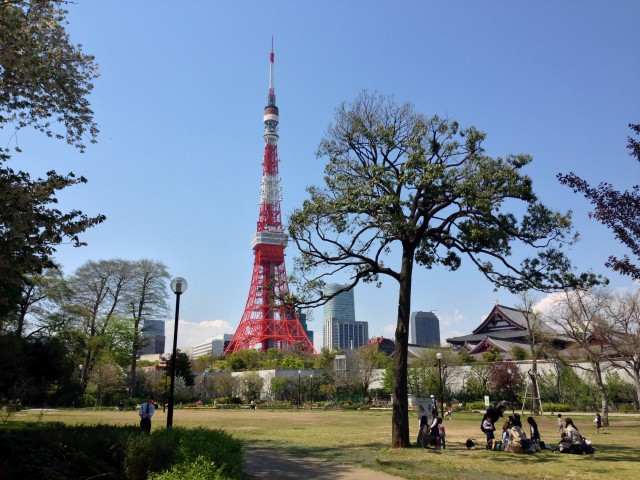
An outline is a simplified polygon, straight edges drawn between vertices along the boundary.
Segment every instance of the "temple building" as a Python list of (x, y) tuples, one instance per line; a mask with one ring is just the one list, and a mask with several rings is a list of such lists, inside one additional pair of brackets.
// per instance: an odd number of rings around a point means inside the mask
[(560, 334), (545, 323), (536, 318), (532, 313), (496, 304), (490, 313), (471, 334), (445, 339), (451, 345), (454, 351), (460, 352), (465, 351), (470, 355), (479, 357), (492, 348), (506, 360), (513, 359), (512, 352), (515, 346), (520, 347), (530, 354), (529, 338), (530, 334), (529, 328), (536, 329), (541, 342), (543, 336), (551, 341), (556, 348), (564, 349), (571, 343), (571, 339)]

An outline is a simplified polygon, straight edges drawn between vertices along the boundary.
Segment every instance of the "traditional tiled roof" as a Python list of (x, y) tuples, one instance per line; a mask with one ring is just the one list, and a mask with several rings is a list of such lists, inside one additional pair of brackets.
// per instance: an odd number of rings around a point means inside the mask
[(572, 342), (568, 337), (560, 335), (545, 323), (538, 320), (532, 317), (533, 314), (525, 312), (521, 310), (497, 304), (493, 307), (491, 312), (481, 324), (470, 334), (446, 339), (447, 342), (453, 345), (462, 346), (469, 344), (473, 344), (477, 346), (486, 339), (490, 339), (496, 342), (504, 342), (523, 346), (528, 343), (529, 331), (527, 328), (527, 316), (531, 325), (536, 325), (542, 332), (553, 336), (556, 342), (563, 344)]

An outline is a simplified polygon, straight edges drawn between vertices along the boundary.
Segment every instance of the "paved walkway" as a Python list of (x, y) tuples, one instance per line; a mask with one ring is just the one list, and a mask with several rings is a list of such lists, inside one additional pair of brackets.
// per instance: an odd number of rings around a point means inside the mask
[(245, 449), (246, 472), (251, 480), (266, 479), (288, 480), (292, 479), (299, 480), (303, 479), (326, 480), (402, 480), (402, 478), (371, 470), (362, 468), (352, 465), (339, 464), (316, 458), (295, 456), (283, 452), (249, 447)]

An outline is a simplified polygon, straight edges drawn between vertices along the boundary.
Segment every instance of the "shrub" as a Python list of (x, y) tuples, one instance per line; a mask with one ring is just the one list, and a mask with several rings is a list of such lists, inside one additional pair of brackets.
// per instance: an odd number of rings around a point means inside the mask
[[(0, 464), (4, 464), (3, 478), (46, 478), (52, 480), (60, 480), (72, 478), (99, 478), (103, 480), (145, 480), (150, 473), (192, 471), (203, 475), (215, 472), (211, 478), (222, 480), (242, 478), (243, 455), (241, 442), (220, 430), (172, 428), (155, 430), (149, 435), (134, 426), (69, 426), (45, 423), (0, 430)], [(184, 476), (167, 478), (206, 478), (210, 477)]]

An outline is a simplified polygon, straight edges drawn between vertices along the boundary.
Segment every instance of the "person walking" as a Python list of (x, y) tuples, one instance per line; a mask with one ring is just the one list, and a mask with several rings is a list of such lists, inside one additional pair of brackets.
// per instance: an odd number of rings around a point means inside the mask
[(147, 401), (141, 405), (139, 412), (140, 419), (140, 427), (144, 432), (150, 433), (151, 429), (151, 419), (155, 412), (155, 406), (152, 396), (147, 396)]
[(564, 423), (562, 418), (562, 414), (559, 413), (557, 416), (557, 431), (558, 433), (562, 433), (564, 430)]
[(596, 423), (596, 433), (600, 433), (602, 429), (602, 433), (606, 433), (606, 429), (603, 428), (603, 424), (602, 419), (600, 413), (596, 413), (596, 415), (593, 421)]

